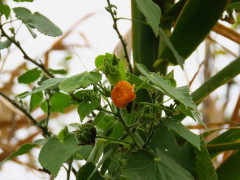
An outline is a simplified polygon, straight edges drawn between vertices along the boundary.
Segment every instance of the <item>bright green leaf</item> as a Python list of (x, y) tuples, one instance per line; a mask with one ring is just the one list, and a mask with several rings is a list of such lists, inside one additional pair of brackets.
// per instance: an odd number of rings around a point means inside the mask
[(39, 78), (40, 78), (41, 72), (42, 71), (37, 68), (35, 68), (33, 69), (28, 71), (23, 74), (22, 75), (18, 77), (18, 82), (21, 83), (27, 84), (31, 83), (35, 81)]
[(65, 108), (70, 107), (71, 100), (71, 96), (67, 94), (61, 93), (54, 93), (51, 97), (50, 102), (51, 108), (51, 112), (61, 112), (63, 113), (65, 109)]
[(65, 162), (79, 149), (78, 142), (75, 136), (76, 135), (70, 134), (63, 140), (65, 141), (61, 141), (55, 136), (51, 137), (48, 141), (43, 147), (40, 152), (39, 157), (39, 161), (43, 168), (44, 168), (50, 171), (53, 176), (56, 177), (60, 169), (64, 162)]
[(189, 93), (188, 87), (187, 86), (178, 88), (174, 87), (171, 82), (167, 79), (160, 76), (155, 73), (150, 73), (145, 66), (138, 64), (137, 63), (137, 67), (140, 72), (145, 76), (155, 85), (154, 88), (185, 105), (185, 108), (191, 112), (193, 118), (197, 120), (201, 123), (203, 124), (202, 120), (201, 122), (200, 114)]
[(38, 145), (39, 144), (25, 144), (23, 145), (15, 152), (7, 158), (1, 162), (0, 161), (0, 166), (7, 161), (18, 156), (28, 153), (29, 151)]
[(159, 35), (158, 30), (160, 22), (161, 16), (161, 11), (160, 7), (151, 0), (135, 0), (136, 4), (137, 3), (139, 11), (141, 11), (146, 18), (147, 23), (150, 25), (156, 37)]
[(80, 120), (83, 121), (85, 117), (86, 117), (92, 112), (100, 105), (99, 100), (94, 100), (90, 101), (83, 101), (83, 102), (79, 104), (78, 109), (78, 113), (80, 117)]
[(59, 88), (64, 91), (67, 92), (72, 92), (76, 90), (77, 89), (81, 88), (85, 88), (92, 84), (93, 84), (101, 80), (101, 74), (96, 72), (83, 72), (83, 73), (75, 75), (67, 79), (60, 83)]
[(55, 37), (58, 36), (62, 35), (62, 31), (52, 22), (46, 17), (38, 12), (35, 12), (33, 15), (28, 9), (21, 7), (16, 7), (18, 8), (13, 8), (13, 10), (15, 13), (17, 18), (19, 18), (25, 24), (31, 27), (31, 28), (35, 28), (40, 32), (46, 35)]
[(132, 153), (128, 159), (127, 160), (127, 164), (124, 166), (123, 171), (123, 175), (121, 175), (129, 180), (160, 180), (158, 179), (165, 180), (192, 180), (194, 179), (190, 173), (184, 169), (174, 160), (159, 149), (158, 148), (156, 155), (144, 150), (141, 150), (135, 153)]
[(11, 11), (10, 7), (6, 4), (1, 4), (0, 2), (0, 12), (5, 15), (5, 16), (7, 20), (9, 16)]
[(31, 92), (25, 94), (20, 97), (25, 97), (32, 94), (48, 89), (55, 87), (60, 83), (66, 79), (64, 78), (53, 78), (49, 79), (43, 82), (40, 86), (36, 88)]
[(43, 93), (41, 92), (37, 92), (39, 93), (33, 94), (31, 95), (30, 104), (30, 112), (34, 111), (33, 110), (39, 106), (42, 101), (43, 97)]

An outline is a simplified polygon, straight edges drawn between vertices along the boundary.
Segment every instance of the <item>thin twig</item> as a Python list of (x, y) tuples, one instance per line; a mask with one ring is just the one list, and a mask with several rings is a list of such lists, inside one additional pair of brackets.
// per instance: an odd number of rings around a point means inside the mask
[(114, 17), (116, 16), (112, 10), (112, 6), (110, 2), (110, 0), (107, 0), (108, 6), (106, 10), (110, 13), (113, 20), (113, 27), (117, 34), (122, 44), (124, 51), (126, 60), (127, 60), (129, 70), (132, 74), (133, 70), (130, 62), (130, 60), (127, 50), (127, 44), (123, 38), (123, 37), (120, 32), (118, 28), (117, 22), (118, 18)]
[(1, 24), (0, 29), (1, 31), (3, 36), (5, 37), (14, 44), (15, 44), (22, 53), (25, 59), (32, 63), (43, 70), (49, 77), (53, 78), (54, 76), (53, 74), (48, 71), (42, 63), (39, 63), (33, 59), (29, 56), (28, 55), (24, 50), (18, 41), (17, 41), (13, 38), (10, 37), (4, 30)]
[(2, 92), (0, 92), (0, 95), (13, 105), (15, 107), (21, 111), (22, 113), (26, 115), (31, 122), (42, 130), (43, 134), (43, 136), (47, 137), (50, 136), (50, 132), (45, 128), (40, 125), (39, 124), (32, 116), (31, 114), (26, 111), (26, 109), (25, 109), (18, 104), (13, 100), (11, 99), (6, 95)]

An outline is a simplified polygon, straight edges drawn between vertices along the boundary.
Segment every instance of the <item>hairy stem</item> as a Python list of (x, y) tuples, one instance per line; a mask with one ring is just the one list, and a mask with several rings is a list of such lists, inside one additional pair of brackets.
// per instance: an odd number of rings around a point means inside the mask
[(118, 19), (115, 14), (112, 10), (112, 6), (110, 2), (110, 0), (107, 0), (108, 6), (107, 11), (110, 13), (113, 20), (113, 27), (117, 34), (122, 44), (124, 51), (126, 60), (127, 60), (129, 70), (132, 74), (133, 70), (130, 62), (130, 60), (127, 50), (127, 44), (123, 38), (123, 37), (120, 32), (118, 28), (117, 21)]

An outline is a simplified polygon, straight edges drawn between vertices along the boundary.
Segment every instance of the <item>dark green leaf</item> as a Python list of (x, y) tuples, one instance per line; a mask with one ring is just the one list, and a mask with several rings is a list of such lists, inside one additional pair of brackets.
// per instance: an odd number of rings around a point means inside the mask
[(232, 0), (230, 4), (228, 6), (228, 10), (232, 10), (235, 9), (236, 10), (240, 10), (240, 4), (239, 0)]
[(35, 12), (33, 15), (28, 9), (21, 7), (16, 7), (18, 8), (13, 8), (13, 10), (15, 13), (17, 18), (19, 18), (24, 23), (32, 28), (36, 28), (38, 31), (46, 35), (50, 36), (54, 36), (54, 37), (62, 35), (62, 31), (53, 23), (46, 17), (38, 12)]
[(89, 179), (90, 176), (94, 170), (96, 166), (92, 163), (91, 162), (87, 162), (84, 166), (81, 167), (77, 173), (76, 178), (76, 180), (103, 180), (103, 178), (100, 174), (99, 171), (97, 171), (93, 174), (91, 178)]
[(179, 54), (176, 50), (171, 42), (162, 28), (159, 28), (159, 34), (162, 39), (164, 42), (172, 52), (174, 56), (175, 57), (177, 62), (181, 67), (183, 70), (184, 58), (179, 55)]
[(240, 151), (238, 151), (233, 154), (225, 161), (218, 167), (216, 171), (218, 176), (218, 180), (238, 180), (240, 179), (240, 175), (239, 171), (240, 167), (240, 160), (239, 162), (240, 156)]
[[(209, 33), (214, 26), (221, 17), (224, 10), (229, 0), (218, 0), (217, 3), (215, 1), (203, 0), (188, 0), (185, 4), (176, 22), (176, 25), (170, 39), (174, 47), (179, 54), (185, 59), (191, 55), (192, 53), (205, 38)], [(176, 58), (174, 56), (171, 50), (167, 47), (162, 53), (161, 58), (170, 60), (171, 63), (177, 64)]]
[(156, 37), (158, 36), (158, 30), (160, 22), (161, 16), (161, 11), (160, 7), (151, 0), (135, 0), (135, 1), (138, 6), (139, 11), (141, 11), (146, 18), (147, 23), (150, 25)]
[(50, 69), (48, 70), (54, 74), (66, 75), (68, 73), (67, 70), (63, 69)]
[(38, 87), (31, 92), (25, 94), (20, 97), (25, 97), (32, 94), (48, 89), (55, 87), (60, 83), (66, 79), (64, 78), (52, 78), (50, 79), (49, 79), (45, 81), (41, 84), (42, 85)]
[(201, 150), (194, 149), (194, 151), (196, 158), (195, 167), (195, 171), (197, 178), (195, 179), (202, 180), (216, 180), (218, 179), (216, 174), (215, 169), (212, 162), (209, 154), (205, 145), (204, 141), (202, 139), (201, 144)]
[(0, 12), (5, 15), (5, 16), (7, 20), (10, 14), (11, 10), (9, 6), (5, 4), (1, 4), (0, 2)]
[(176, 137), (176, 133), (175, 133), (168, 128), (162, 125), (160, 125), (155, 131), (154, 135), (151, 139), (149, 146), (153, 149), (159, 148), (164, 151), (165, 151), (167, 155), (168, 155), (176, 161), (185, 169), (192, 173), (193, 173), (195, 161), (195, 157), (194, 150), (193, 146), (189, 143), (185, 142), (183, 145), (182, 143), (177, 141)]
[(35, 68), (26, 72), (20, 76), (18, 78), (18, 82), (21, 83), (27, 84), (31, 83), (35, 81), (39, 78), (41, 74), (41, 70), (37, 69), (39, 68)]
[(135, 86), (137, 90), (140, 86), (140, 89), (154, 89), (149, 83), (137, 76), (133, 74), (129, 73), (127, 73), (128, 80), (130, 83), (135, 85)]
[(137, 67), (140, 72), (145, 76), (155, 85), (154, 88), (174, 99), (178, 101), (184, 105), (186, 109), (187, 107), (192, 114), (192, 117), (197, 120), (201, 123), (203, 124), (202, 120), (201, 122), (200, 114), (189, 93), (189, 90), (187, 86), (178, 88), (174, 87), (171, 82), (167, 79), (158, 75), (155, 73), (150, 73), (145, 66), (138, 64), (137, 63)]
[(85, 117), (86, 117), (97, 108), (100, 104), (99, 105), (99, 100), (93, 100), (91, 101), (83, 101), (83, 102), (79, 104), (78, 109), (78, 113), (80, 117), (80, 120), (83, 121)]
[(38, 145), (39, 144), (25, 144), (23, 145), (15, 152), (7, 158), (1, 162), (0, 161), (0, 166), (7, 161), (18, 156), (28, 153), (29, 151)]
[(4, 41), (0, 41), (0, 50), (7, 48), (11, 46), (12, 42), (8, 40)]
[(200, 137), (197, 135), (193, 133), (189, 130), (183, 125), (182, 124), (181, 122), (173, 120), (174, 119), (166, 119), (163, 123), (165, 126), (171, 129), (176, 133), (187, 141), (189, 142), (198, 149), (200, 150)]
[(37, 92), (39, 93), (33, 94), (31, 95), (30, 104), (30, 112), (34, 111), (33, 110), (39, 106), (42, 101), (43, 97), (43, 93), (41, 92)]
[(160, 180), (158, 179), (165, 180), (192, 180), (194, 179), (190, 173), (184, 169), (174, 160), (167, 155), (162, 151), (158, 148), (156, 155), (154, 155), (148, 151), (142, 150), (132, 154), (130, 156), (127, 160), (127, 164), (124, 166), (123, 170), (123, 174), (122, 176), (130, 180)]
[(67, 94), (61, 93), (54, 93), (51, 97), (50, 102), (51, 108), (51, 112), (61, 112), (63, 113), (66, 108), (71, 106), (71, 96)]
[(78, 74), (76, 75), (69, 78), (68, 78), (61, 83), (60, 82), (59, 88), (64, 91), (67, 92), (72, 92), (76, 90), (77, 89), (81, 88), (85, 88), (92, 84), (93, 84), (101, 80), (101, 74), (96, 72), (84, 72), (80, 74)]
[(40, 152), (39, 157), (39, 161), (43, 168), (44, 168), (50, 171), (53, 176), (56, 177), (60, 169), (60, 168), (63, 164), (65, 162), (79, 149), (78, 142), (75, 136), (76, 135), (70, 134), (63, 140), (65, 141), (61, 141), (55, 136), (51, 137), (48, 141), (43, 147)]

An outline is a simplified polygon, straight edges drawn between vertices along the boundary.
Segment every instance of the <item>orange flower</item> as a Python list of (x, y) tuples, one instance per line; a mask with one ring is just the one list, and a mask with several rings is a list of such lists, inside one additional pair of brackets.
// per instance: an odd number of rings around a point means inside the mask
[(118, 107), (124, 109), (127, 105), (127, 104), (131, 102), (135, 99), (136, 95), (134, 92), (134, 85), (132, 86), (129, 82), (125, 81), (121, 80), (123, 81), (119, 81), (115, 86), (117, 87), (113, 88), (113, 89), (111, 93), (111, 98), (116, 107)]

